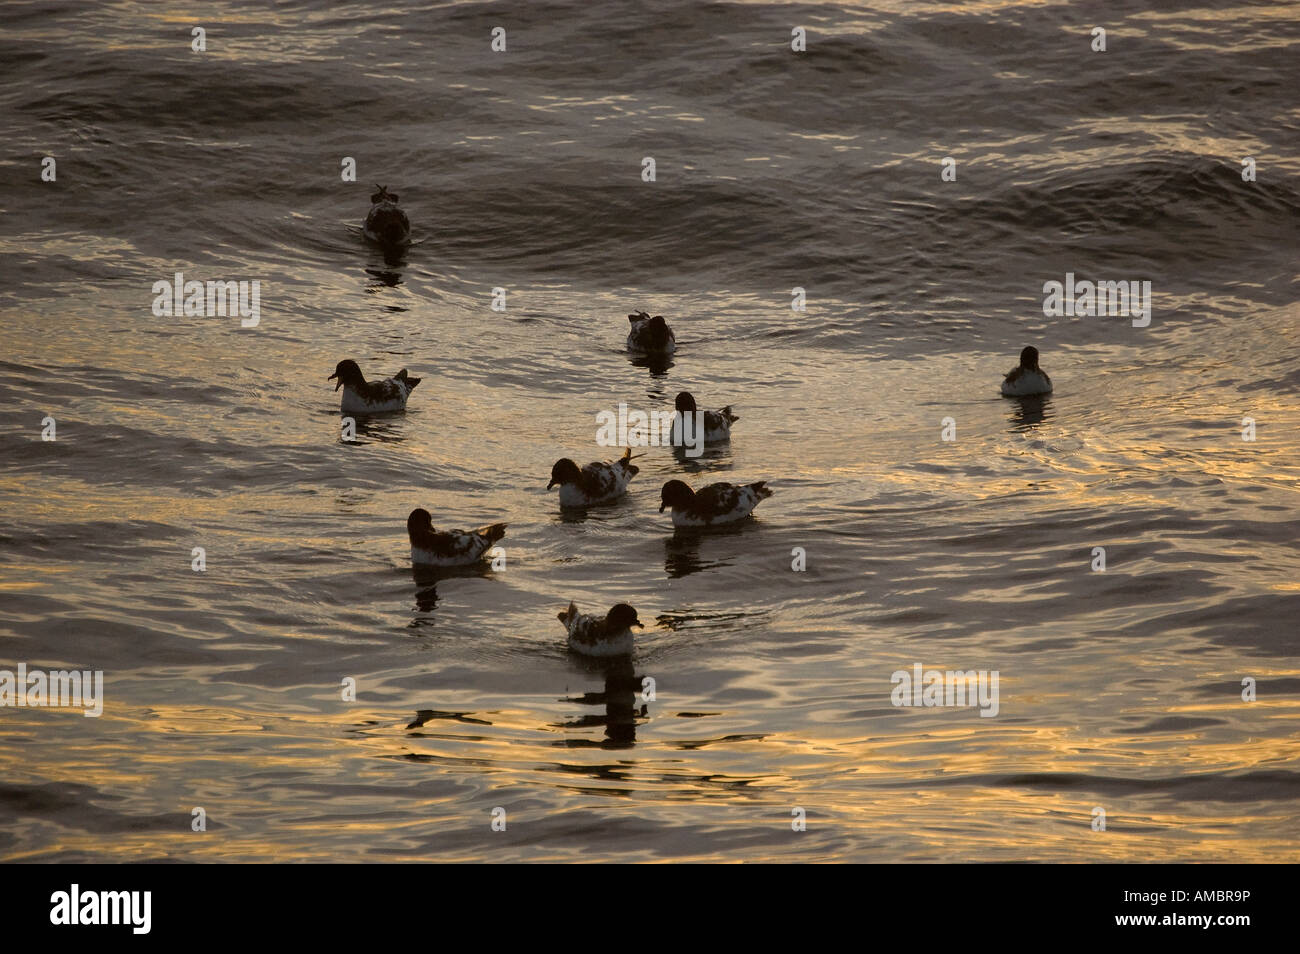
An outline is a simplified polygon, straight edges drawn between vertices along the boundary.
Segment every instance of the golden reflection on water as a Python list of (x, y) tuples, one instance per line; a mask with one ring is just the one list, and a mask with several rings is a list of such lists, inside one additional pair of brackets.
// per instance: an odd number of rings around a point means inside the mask
[[(35, 771), (19, 758), (27, 746), (0, 749), (0, 771), (11, 781), (35, 780), (119, 794), (97, 805), (124, 816), (122, 830), (78, 832), (76, 818), (66, 818), (56, 840), (10, 860), (68, 852), (125, 860), (164, 856), (195, 860), (377, 860), (365, 845), (406, 846), (410, 859), (564, 858), (570, 850), (534, 837), (572, 814), (595, 810), (615, 828), (651, 792), (664, 810), (708, 827), (771, 834), (743, 851), (700, 855), (698, 860), (780, 861), (800, 858), (799, 842), (787, 840), (790, 805), (805, 806), (811, 826), (890, 844), (882, 860), (947, 860), (959, 830), (961, 858), (1140, 861), (1152, 855), (1179, 860), (1294, 860), (1295, 847), (1269, 838), (1243, 839), (1236, 831), (1246, 823), (1276, 824), (1273, 813), (1243, 808), (1232, 792), (1163, 810), (1164, 796), (1143, 793), (1141, 768), (1162, 763), (1162, 776), (1221, 778), (1224, 773), (1295, 761), (1295, 701), (1273, 704), (1292, 726), (1274, 738), (1193, 741), (1180, 753), (1166, 734), (1154, 748), (1142, 739), (1081, 733), (1076, 726), (941, 725), (861, 739), (842, 725), (820, 738), (802, 724), (797, 735), (776, 733), (727, 754), (772, 767), (768, 774), (746, 777), (719, 776), (705, 760), (686, 763), (670, 736), (679, 720), (651, 714), (634, 749), (553, 748), (574, 731), (564, 699), (544, 709), (529, 707), (478, 712), (471, 721), (440, 719), (409, 730), (386, 708), (313, 713), (186, 705), (114, 708), (101, 717), (122, 742), (86, 741)], [(513, 806), (530, 787), (549, 790), (550, 796), (511, 813), (509, 830), (529, 831), (526, 845), (492, 837), (488, 811), (501, 802)], [(11, 713), (8, 732), (39, 743), (69, 712)], [(172, 792), (174, 812), (139, 816), (136, 794), (148, 791), (156, 803)], [(1167, 711), (1234, 714), (1234, 706), (1206, 703)], [(209, 831), (190, 832), (190, 810), (207, 805)], [(1105, 806), (1109, 838), (1090, 830), (1092, 808)], [(461, 842), (445, 850), (439, 847), (438, 832), (457, 832)], [(722, 814), (687, 810), (719, 801), (729, 806)], [(224, 771), (232, 760), (244, 774), (235, 782)], [(1077, 776), (1069, 792), (1058, 791), (1062, 775)], [(813, 839), (808, 849), (825, 860), (825, 847)], [(942, 772), (921, 782), (927, 764)], [(435, 788), (409, 784), (424, 776)]]
[[(1300, 443), (1293, 389), (1242, 389), (1234, 374), (1296, 329), (1230, 289), (1162, 299), (1162, 308), (1247, 316), (1208, 359), (1195, 322), (1154, 326), (1179, 359), (1150, 367), (1130, 340), (1051, 352), (1058, 393), (1041, 401), (1000, 401), (995, 385), (1007, 362), (970, 324), (939, 348), (860, 358), (849, 344), (746, 351), (725, 336), (774, 315), (769, 289), (693, 288), (662, 295), (665, 312), (712, 319), (725, 345), (697, 336), (674, 361), (624, 360), (615, 333), (595, 358), (585, 349), (640, 288), (594, 291), (581, 281), (533, 279), (511, 307), (547, 329), (542, 354), (518, 324), (457, 318), (456, 301), (485, 280), (469, 262), (391, 262), (342, 244), (295, 259), (292, 240), (318, 241), (335, 223), (291, 210), (294, 227), (270, 253), (289, 262), (260, 336), (228, 336), (212, 323), (151, 321), (142, 288), (187, 263), (153, 260), (123, 238), (25, 231), (0, 242), (17, 260), (63, 262), (30, 302), (5, 312), (13, 359), (65, 385), (58, 447), (19, 447), (56, 465), (103, 422), (125, 429), (97, 461), (0, 476), (0, 501), (38, 531), (41, 554), (4, 562), (0, 589), (16, 620), (47, 619), (16, 644), (38, 661), (66, 626), (129, 672), (107, 675), (111, 704), (99, 720), (64, 711), (4, 710), (0, 768), (15, 804), (39, 806), (13, 822), (14, 860), (70, 853), (117, 861), (579, 858), (605, 833), (621, 834), (623, 860), (1296, 860), (1294, 795), (1266, 773), (1296, 770), (1300, 700), (1266, 690), (1300, 670), (1214, 642), (1220, 604), (1300, 591), (1291, 539), (1264, 535), (1294, 510)], [(590, 451), (590, 414), (622, 395), (666, 402), (677, 385), (711, 377), (722, 400), (747, 400), (736, 451), (713, 457), (698, 475), (761, 469), (780, 489), (744, 535), (681, 542), (650, 508), (616, 544), (599, 550), (609, 517), (564, 518), (540, 492), (555, 456)], [(413, 501), (462, 516), (508, 516), (511, 575), (425, 584), (409, 575), (400, 520)], [(622, 673), (565, 666), (549, 608), (570, 596), (638, 586), (657, 611), (644, 658)], [(1185, 155), (1231, 154), (1238, 144), (1176, 116), (1080, 118), (1072, 154), (1043, 159), (1037, 134), (982, 144), (983, 158), (1027, 177), (1027, 164), (1102, 165), (1128, 155), (1128, 144), (1085, 145), (1083, 134), (1141, 135)], [(340, 446), (336, 399), (322, 379), (338, 354), (360, 352), (387, 374), (406, 363), (430, 377), (405, 418), (361, 424), (358, 447)], [(890, 710), (887, 674), (918, 659), (940, 670), (1002, 665), (1000, 713)], [(312, 32), (297, 11), (203, 17), (212, 43), (225, 27), (241, 33), (218, 57), (292, 64), (334, 55), (338, 38)], [(601, 108), (591, 122), (650, 117), (688, 128), (709, 117), (631, 95), (542, 96), (523, 110), (557, 122)], [(854, 542), (846, 557), (815, 555), (808, 598), (770, 577), (728, 577), (775, 538), (783, 551), (806, 538)], [(1001, 9), (1069, 10), (1063, 2), (909, 3), (885, 2), (836, 32), (870, 34), (895, 14), (919, 10), (973, 19)], [(804, 144), (867, 151), (866, 134), (782, 129), (790, 139), (741, 151), (755, 175)], [(1213, 24), (1221, 11), (1134, 12), (1123, 29), (1195, 49), (1185, 23)], [(1110, 575), (1084, 584), (1092, 517), (1137, 514), (1118, 531)], [(193, 18), (183, 10), (132, 3), (110, 14), (151, 20), (183, 56)], [(879, 317), (859, 302), (819, 298), (795, 331)], [(991, 605), (1011, 617), (1006, 626), (961, 639), (960, 621)], [(1236, 537), (1207, 530), (1221, 489), (1242, 527)], [(357, 485), (298, 482), (320, 455)], [(485, 156), (512, 136), (459, 132), (452, 142)], [(113, 297), (66, 263), (141, 285)], [(332, 679), (359, 670), (362, 704), (342, 704)], [(892, 172), (929, 155), (913, 141), (880, 161)], [(209, 547), (209, 575), (196, 585), (188, 550), (200, 538)], [(1153, 585), (1175, 562), (1202, 575), (1162, 591)], [(1257, 21), (1294, 19), (1300, 4), (1249, 8)], [(1267, 687), (1249, 707), (1234, 698), (1242, 674)], [(647, 703), (635, 689), (643, 673), (663, 680), (664, 694)], [(940, 418), (951, 411), (961, 423), (951, 447), (938, 441)], [(87, 47), (138, 51), (91, 27)], [(488, 812), (502, 804), (512, 813), (508, 832), (491, 833)], [(970, 304), (923, 278), (934, 304)], [(399, 471), (367, 481), (372, 451)], [(1260, 421), (1255, 444), (1238, 439), (1243, 414)], [(845, 595), (814, 589), (817, 573), (836, 575)], [(242, 467), (261, 466), (270, 482), (242, 487)], [(370, 263), (366, 279), (336, 265), (348, 255)], [(190, 831), (192, 807), (209, 809), (209, 832)], [(809, 832), (790, 831), (791, 806), (808, 810)], [(190, 440), (218, 445), (209, 452), (168, 457)], [(247, 464), (264, 445), (292, 460)], [(1093, 807), (1106, 807), (1107, 833), (1090, 830)], [(713, 574), (729, 592), (691, 590)], [(736, 588), (749, 602), (711, 611)], [(147, 477), (113, 465), (139, 456)], [(446, 464), (487, 473), (484, 487)], [(610, 565), (627, 550), (638, 574)], [(373, 651), (393, 670), (362, 669)], [(701, 672), (718, 685), (678, 687)], [(550, 143), (585, 146), (556, 128)], [(177, 475), (195, 457), (208, 471)]]

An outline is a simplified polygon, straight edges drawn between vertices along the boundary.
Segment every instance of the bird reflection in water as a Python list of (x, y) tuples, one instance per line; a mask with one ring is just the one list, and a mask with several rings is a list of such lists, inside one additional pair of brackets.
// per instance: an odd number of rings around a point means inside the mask
[(681, 445), (672, 445), (672, 453), (675, 461), (690, 473), (698, 473), (731, 470), (731, 450), (728, 442), (704, 447), (699, 454), (688, 453), (692, 449)]
[(674, 363), (670, 355), (649, 353), (638, 353), (627, 356), (629, 361), (633, 366), (648, 369), (653, 379), (666, 377), (668, 370), (673, 367)]
[[(396, 287), (402, 283), (401, 272), (388, 267), (384, 269), (368, 267), (364, 270), (373, 280), (367, 286), (368, 291), (377, 291), (385, 287)], [(404, 265), (404, 261), (390, 262), (385, 261), (387, 265), (394, 266)]]
[[(427, 614), (434, 610), (439, 599), (437, 588), (439, 584), (450, 579), (475, 577), (488, 578), (494, 575), (490, 562), (460, 567), (445, 567), (411, 566), (411, 572), (416, 587), (415, 594), (415, 603), (417, 612)], [(419, 617), (415, 617), (409, 625), (413, 627), (432, 624), (432, 620)]]
[(407, 251), (423, 243), (424, 239), (390, 246), (386, 245), (376, 250), (382, 257), (384, 268), (366, 267), (366, 272), (378, 278), (385, 284), (394, 287), (400, 282), (400, 269), (408, 264), (407, 259)]
[(666, 574), (673, 579), (681, 578), (706, 568), (699, 555), (702, 535), (697, 529), (678, 530), (664, 540), (665, 559), (664, 564)]
[(1021, 396), (1013, 400), (1012, 414), (1009, 419), (1010, 429), (1014, 432), (1031, 430), (1052, 418), (1052, 395)]
[(586, 713), (559, 725), (567, 730), (604, 726), (604, 739), (598, 743), (585, 739), (566, 739), (563, 744), (572, 747), (598, 745), (602, 748), (628, 748), (635, 745), (637, 718), (648, 718), (648, 701), (652, 694), (645, 677), (636, 677), (631, 657), (620, 657), (612, 660), (584, 660), (585, 668), (602, 672), (604, 683), (603, 691), (565, 697), (561, 701), (589, 707), (603, 707), (603, 713)]
[(589, 521), (605, 521), (617, 518), (621, 514), (625, 514), (634, 508), (630, 495), (626, 494), (604, 504), (594, 504), (588, 507), (559, 507), (553, 518), (557, 523), (572, 524), (579, 524)]
[(417, 710), (415, 717), (405, 728), (409, 730), (421, 728), (431, 721), (438, 720), (447, 720), (465, 724), (484, 726), (492, 726), (492, 722), (471, 717), (467, 712), (448, 711), (431, 709)]
[(405, 441), (401, 430), (403, 418), (401, 415), (371, 415), (349, 414), (340, 417), (350, 417), (353, 421), (351, 439), (346, 436), (341, 438), (343, 443), (351, 445), (374, 442), (383, 443), (395, 443)]
[[(415, 594), (416, 610), (421, 613), (431, 613), (438, 603), (437, 580), (426, 577), (422, 580), (422, 571), (417, 568), (414, 572), (416, 579), (417, 589)], [(413, 625), (420, 625), (423, 621), (413, 621)]]
[[(752, 520), (744, 520), (735, 524), (712, 528), (675, 528), (673, 533), (664, 539), (664, 569), (669, 578), (677, 579), (702, 570), (732, 565), (730, 560), (703, 560), (700, 556), (700, 548), (706, 536), (713, 539), (738, 535), (752, 529)], [(723, 546), (719, 552), (735, 552), (733, 548)]]

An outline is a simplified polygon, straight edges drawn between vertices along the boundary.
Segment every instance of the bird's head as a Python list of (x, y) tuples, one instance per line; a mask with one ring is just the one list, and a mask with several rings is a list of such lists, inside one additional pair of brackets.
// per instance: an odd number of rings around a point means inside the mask
[(606, 616), (607, 628), (613, 631), (619, 631), (635, 626), (639, 628), (644, 628), (638, 617), (637, 611), (630, 604), (620, 603), (614, 605), (608, 612)]
[(658, 511), (662, 513), (667, 507), (682, 507), (689, 506), (694, 499), (695, 493), (687, 484), (682, 481), (674, 479), (667, 482), (663, 485), (661, 492), (661, 506)]
[(581, 471), (573, 460), (565, 458), (558, 461), (553, 465), (550, 481), (547, 486), (548, 491), (555, 486), (578, 482), (581, 476)]
[(344, 359), (338, 363), (334, 373), (329, 376), (327, 380), (337, 379), (336, 390), (345, 385), (358, 385), (364, 383), (364, 378), (360, 369), (356, 362), (350, 359)]

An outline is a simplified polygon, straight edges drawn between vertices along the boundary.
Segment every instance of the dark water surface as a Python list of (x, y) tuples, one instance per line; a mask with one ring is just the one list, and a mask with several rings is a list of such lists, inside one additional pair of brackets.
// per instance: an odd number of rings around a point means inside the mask
[[(936, 4), (455, 3), (412, 9), (316, 2), (272, 7), (14, 3), (1, 7), (0, 312), (0, 667), (103, 669), (107, 696), (99, 719), (64, 709), (0, 708), (0, 857), (10, 860), (1296, 860), (1300, 855), (1300, 314), (1299, 3)], [(651, 446), (624, 502), (574, 519), (544, 489), (554, 460), (610, 456), (594, 439), (599, 410), (664, 407), (681, 388), (740, 414), (732, 445), (692, 462)], [(508, 521), (506, 569), (430, 580), (411, 572), (403, 521), (419, 505), (443, 527)], [(750, 524), (704, 537), (673, 534), (657, 489), (670, 479), (769, 481), (775, 493)], [(372, 422), (345, 444), (328, 375), (344, 356), (385, 375), (405, 366), (424, 379), (405, 416)], [(649, 625), (629, 666), (589, 664), (567, 653), (555, 614), (572, 599), (589, 612), (628, 600)], [(1043, 317), (1043, 285), (1066, 276), (1152, 282), (1153, 319)], [(894, 707), (890, 674), (913, 667), (999, 672), (999, 710)], [(152, 284), (185, 278), (261, 281), (261, 321), (152, 315)], [(392, 264), (356, 235), (374, 181), (399, 192), (420, 243)], [(622, 346), (630, 310), (668, 315), (681, 347), (666, 371), (630, 361)], [(999, 378), (1032, 342), (1057, 389), (1039, 402), (1000, 399)], [(360, 182), (341, 182), (342, 157), (356, 158)], [(41, 156), (57, 158), (57, 181), (40, 181)], [(207, 53), (190, 51), (193, 25), (206, 27)], [(492, 27), (506, 27), (507, 52), (490, 51)], [(1107, 52), (1090, 50), (1092, 27), (1107, 28)], [(808, 29), (806, 54), (788, 46), (796, 25)], [(192, 808), (207, 811), (207, 833), (190, 831)]]

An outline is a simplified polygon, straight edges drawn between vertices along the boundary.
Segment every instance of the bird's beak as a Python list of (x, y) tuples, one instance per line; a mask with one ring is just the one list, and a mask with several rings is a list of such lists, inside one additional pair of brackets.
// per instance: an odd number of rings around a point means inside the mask
[(553, 478), (548, 484), (546, 489), (548, 490), (552, 489), (555, 484), (555, 482)]
[(663, 513), (667, 505), (662, 503), (659, 509), (659, 513)]
[(638, 619), (633, 621), (632, 625), (643, 629), (646, 627)]

